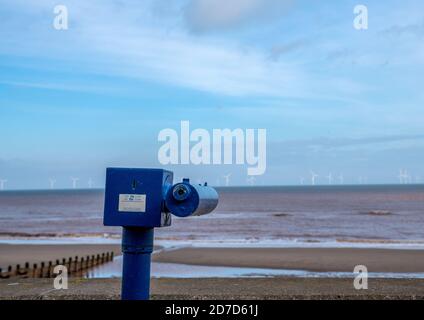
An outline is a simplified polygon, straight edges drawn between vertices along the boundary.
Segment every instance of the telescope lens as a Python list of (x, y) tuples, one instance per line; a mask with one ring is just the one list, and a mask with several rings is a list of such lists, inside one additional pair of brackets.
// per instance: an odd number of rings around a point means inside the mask
[(183, 201), (187, 199), (189, 197), (190, 191), (189, 187), (182, 183), (178, 184), (173, 188), (173, 196), (175, 200), (179, 201)]

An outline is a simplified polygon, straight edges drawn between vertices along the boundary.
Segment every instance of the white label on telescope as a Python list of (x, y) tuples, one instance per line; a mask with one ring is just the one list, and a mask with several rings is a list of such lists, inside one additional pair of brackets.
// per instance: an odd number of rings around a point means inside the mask
[(146, 210), (146, 195), (144, 194), (120, 194), (119, 197), (119, 206), (118, 211), (121, 212), (145, 212)]

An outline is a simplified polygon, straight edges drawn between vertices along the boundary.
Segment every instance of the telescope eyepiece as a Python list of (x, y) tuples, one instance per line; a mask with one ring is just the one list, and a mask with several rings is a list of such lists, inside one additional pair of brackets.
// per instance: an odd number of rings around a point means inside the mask
[(175, 200), (178, 201), (183, 201), (187, 199), (190, 195), (190, 187), (183, 183), (179, 183), (174, 186), (173, 189), (172, 193)]
[(176, 184), (169, 189), (165, 197), (165, 206), (168, 211), (174, 215), (180, 217), (185, 217), (202, 215), (207, 214), (214, 210), (218, 203), (218, 195), (215, 189), (208, 186), (196, 185), (191, 184), (185, 180), (182, 182)]

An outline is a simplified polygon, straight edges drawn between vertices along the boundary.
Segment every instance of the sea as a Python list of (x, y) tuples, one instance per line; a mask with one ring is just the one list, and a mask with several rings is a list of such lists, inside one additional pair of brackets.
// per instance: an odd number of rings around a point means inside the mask
[[(205, 245), (247, 244), (265, 246), (300, 245), (304, 244), (320, 246), (335, 244), (342, 246), (346, 244), (369, 245), (388, 244), (406, 246), (424, 246), (424, 185), (358, 185), (356, 186), (315, 186), (223, 187), (217, 188), (219, 195), (219, 205), (213, 213), (204, 216), (184, 218), (173, 217), (171, 227), (155, 228), (155, 238), (163, 243), (201, 243)], [(8, 239), (21, 238), (33, 239), (44, 238), (90, 238), (105, 241), (112, 239), (119, 239), (121, 232), (120, 227), (104, 227), (102, 222), (104, 202), (104, 190), (83, 190), (0, 191), (0, 237)]]

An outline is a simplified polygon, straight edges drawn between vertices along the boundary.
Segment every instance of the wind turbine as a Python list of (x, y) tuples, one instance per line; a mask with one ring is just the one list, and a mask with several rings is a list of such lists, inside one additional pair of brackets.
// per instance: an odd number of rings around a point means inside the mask
[(412, 182), (412, 180), (411, 176), (406, 169), (400, 169), (400, 171), (398, 177), (401, 185), (402, 184), (408, 184)]
[(230, 178), (232, 174), (230, 173), (226, 175), (223, 175), (223, 177), (225, 180), (225, 185), (228, 187), (230, 183)]
[(339, 177), (339, 184), (343, 185), (344, 183), (344, 178), (343, 174), (340, 174)]
[(399, 182), (400, 184), (404, 184), (405, 182), (404, 177), (405, 179), (405, 174), (402, 168), (401, 170), (400, 168), (398, 178), (399, 178)]
[(311, 183), (314, 187), (316, 179), (318, 176), (318, 174), (317, 174), (312, 171), (310, 171), (311, 175)]
[(326, 176), (328, 180), (328, 184), (331, 185), (333, 180), (332, 172), (331, 174), (330, 172), (328, 176)]
[(72, 178), (70, 178), (72, 181), (72, 185), (73, 189), (76, 189), (77, 185), (77, 183), (79, 180), (79, 178), (70, 177)]
[(300, 184), (303, 185), (304, 185), (305, 179), (302, 177), (300, 177)]
[(4, 190), (5, 182), (6, 184), (8, 180), (4, 179), (0, 179), (0, 190)]
[(405, 179), (407, 184), (410, 184), (412, 181), (412, 177), (405, 169)]
[(254, 176), (251, 176), (247, 178), (246, 180), (252, 187), (255, 183), (255, 179), (256, 180)]
[(54, 188), (56, 181), (55, 179), (51, 178), (49, 178), (50, 188), (50, 189), (54, 189)]
[(94, 183), (91, 177), (90, 179), (89, 177), (88, 184), (89, 189), (92, 189)]
[(359, 176), (358, 180), (360, 185), (365, 184), (366, 184), (368, 180), (368, 177), (366, 176)]

